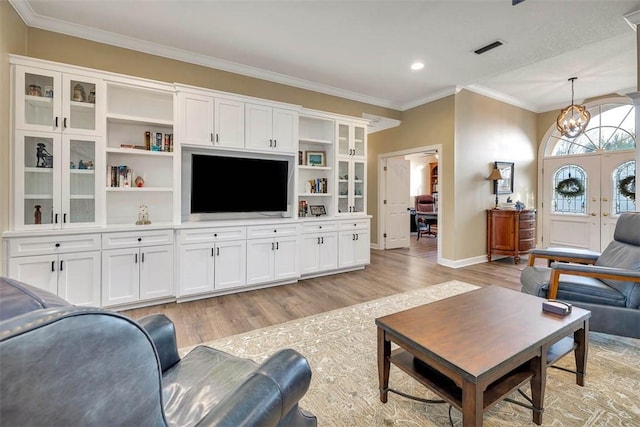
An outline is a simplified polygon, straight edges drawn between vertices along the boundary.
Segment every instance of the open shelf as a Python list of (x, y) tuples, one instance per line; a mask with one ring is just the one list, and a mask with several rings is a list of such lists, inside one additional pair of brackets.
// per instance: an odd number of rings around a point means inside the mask
[(107, 153), (111, 153), (131, 155), (153, 156), (168, 157), (173, 157), (175, 152), (171, 152), (155, 151), (138, 149), (130, 148), (107, 148), (106, 151)]

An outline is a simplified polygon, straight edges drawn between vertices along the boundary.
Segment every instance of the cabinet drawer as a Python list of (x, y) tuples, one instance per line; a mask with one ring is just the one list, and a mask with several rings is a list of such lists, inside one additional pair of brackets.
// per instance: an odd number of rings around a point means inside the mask
[(100, 234), (81, 234), (77, 235), (68, 235), (56, 237), (30, 237), (9, 239), (9, 256), (13, 257), (39, 255), (47, 255), (59, 253), (82, 252), (96, 250), (100, 250)]
[(526, 213), (526, 212), (520, 214), (520, 220), (522, 221), (535, 220), (535, 213), (531, 212)]
[(247, 227), (247, 238), (251, 239), (273, 237), (292, 236), (298, 234), (298, 228), (299, 228), (297, 224), (289, 224), (285, 225), (261, 226), (255, 226)]
[(306, 234), (311, 233), (332, 231), (336, 231), (338, 229), (337, 222), (333, 221), (325, 221), (321, 222), (316, 222), (304, 223), (302, 226), (302, 232)]
[(137, 247), (142, 247), (155, 245), (172, 244), (174, 240), (173, 237), (173, 230), (157, 230), (153, 231), (127, 232), (104, 233), (102, 236), (102, 249), (111, 249)]
[(246, 239), (246, 227), (224, 227), (222, 228), (208, 228), (198, 229), (180, 230), (179, 235), (179, 241), (181, 244), (202, 243), (208, 243), (222, 241), (242, 240)]
[(522, 218), (519, 222), (519, 228), (522, 229), (534, 229), (535, 227), (535, 220), (522, 220)]
[(369, 219), (360, 219), (356, 220), (351, 220), (341, 221), (339, 224), (339, 230), (348, 230), (361, 229), (365, 229), (369, 227)]
[(529, 251), (534, 248), (535, 248), (535, 243), (534, 239), (527, 239), (525, 240), (520, 240), (519, 245), (519, 251), (523, 252), (528, 251)]
[(535, 237), (535, 230), (531, 228), (532, 229), (521, 229), (519, 232), (519, 234), (520, 240), (531, 239)]

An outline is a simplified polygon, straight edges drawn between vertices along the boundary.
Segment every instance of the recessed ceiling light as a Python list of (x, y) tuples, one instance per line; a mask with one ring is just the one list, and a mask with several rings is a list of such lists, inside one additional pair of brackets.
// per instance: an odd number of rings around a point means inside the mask
[(423, 68), (424, 68), (424, 64), (421, 62), (415, 62), (411, 65), (410, 69), (415, 71), (419, 70)]

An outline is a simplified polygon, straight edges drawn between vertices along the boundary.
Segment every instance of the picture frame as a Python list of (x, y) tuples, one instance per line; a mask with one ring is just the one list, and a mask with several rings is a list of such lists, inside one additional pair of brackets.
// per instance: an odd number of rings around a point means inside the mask
[(309, 211), (311, 215), (316, 216), (326, 215), (325, 205), (310, 205), (309, 207)]
[(512, 194), (514, 190), (514, 162), (508, 162), (494, 161), (494, 167), (499, 170), (503, 179), (494, 181), (494, 194), (500, 195), (503, 194)]
[(326, 166), (326, 159), (324, 151), (306, 151), (305, 154), (306, 165), (311, 166), (322, 166), (320, 167)]

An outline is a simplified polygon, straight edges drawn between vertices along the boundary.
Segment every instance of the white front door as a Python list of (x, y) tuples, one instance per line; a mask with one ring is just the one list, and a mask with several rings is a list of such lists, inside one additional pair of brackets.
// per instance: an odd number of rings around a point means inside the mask
[[(633, 152), (626, 151), (584, 155), (555, 157), (544, 159), (543, 176), (543, 216), (543, 247), (571, 247), (601, 252), (613, 238), (613, 232), (619, 213), (630, 209), (627, 201), (616, 197), (616, 171), (623, 165), (633, 160)], [(556, 187), (563, 182), (565, 190), (571, 191), (570, 183), (572, 179), (580, 182), (582, 186), (582, 194), (563, 196)]]
[(385, 198), (386, 202), (385, 207), (385, 249), (389, 249), (409, 247), (410, 243), (410, 216), (409, 212), (410, 176), (410, 161), (399, 158), (392, 158), (387, 160), (386, 165), (385, 184)]

